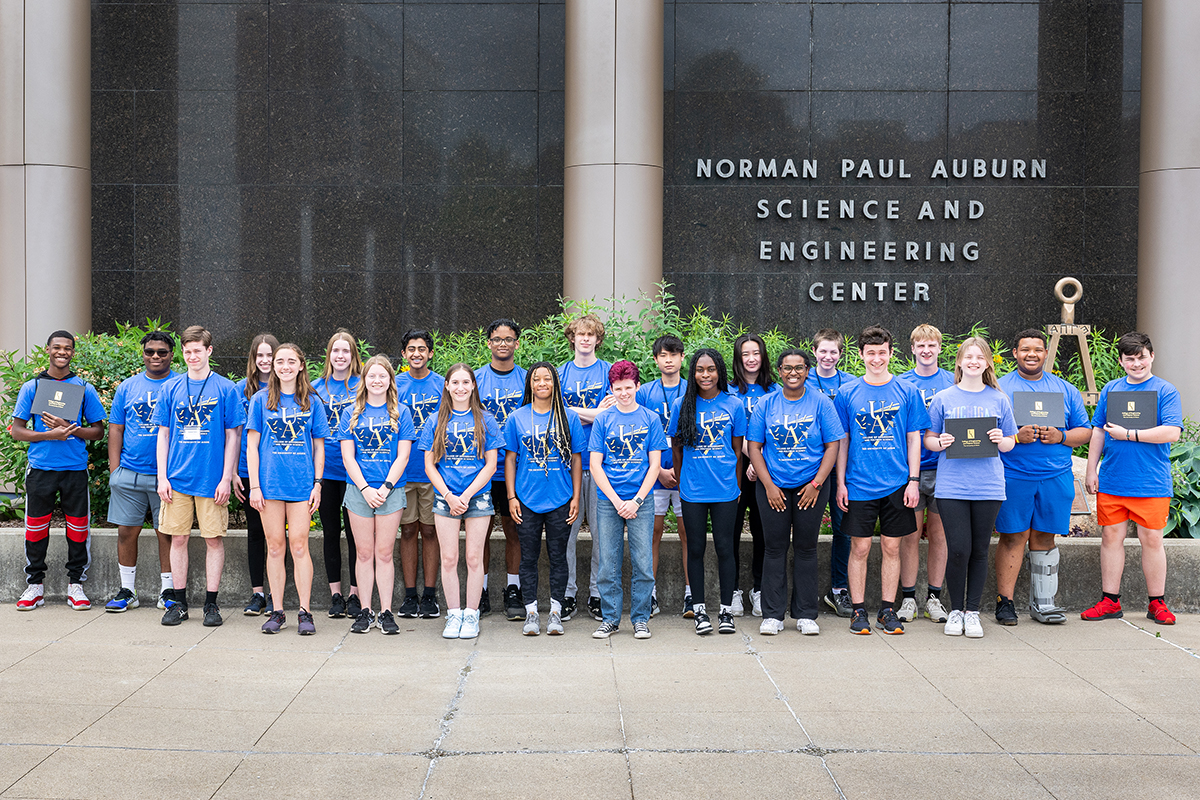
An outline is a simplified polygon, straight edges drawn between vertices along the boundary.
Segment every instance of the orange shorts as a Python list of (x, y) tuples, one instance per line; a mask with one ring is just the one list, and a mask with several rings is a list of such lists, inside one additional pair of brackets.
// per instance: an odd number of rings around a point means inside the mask
[(1167, 524), (1171, 498), (1124, 497), (1101, 493), (1097, 494), (1096, 514), (1098, 524), (1102, 526), (1117, 525), (1132, 520), (1139, 525), (1152, 530), (1163, 530)]

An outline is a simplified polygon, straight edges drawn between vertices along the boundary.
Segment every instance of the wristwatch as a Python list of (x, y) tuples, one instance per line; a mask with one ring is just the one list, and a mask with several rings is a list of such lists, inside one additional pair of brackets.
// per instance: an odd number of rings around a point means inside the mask
[(810, 483), (814, 489), (820, 490), (822, 485), (823, 484), (815, 479)]
[(390, 491), (394, 490), (395, 486), (392, 482), (385, 480), (383, 483), (383, 487), (387, 488)]
[(911, 474), (908, 478), (908, 482), (919, 482), (920, 480), (920, 476), (911, 476)]
[(639, 507), (644, 503), (644, 499), (636, 496), (632, 499)]

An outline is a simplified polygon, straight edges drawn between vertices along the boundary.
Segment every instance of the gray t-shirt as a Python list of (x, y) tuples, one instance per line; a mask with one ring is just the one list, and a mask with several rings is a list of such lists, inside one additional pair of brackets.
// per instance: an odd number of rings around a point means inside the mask
[[(939, 452), (935, 498), (975, 500), (1006, 500), (1004, 469), (1001, 458), (947, 459), (946, 451)], [(938, 392), (933, 398), (929, 408), (932, 432), (938, 434), (944, 432), (944, 420), (980, 417), (993, 417), (997, 419), (997, 425), (1006, 436), (1014, 436), (1017, 431), (1010, 401), (1002, 391), (985, 386), (981, 392), (969, 392), (956, 385)]]

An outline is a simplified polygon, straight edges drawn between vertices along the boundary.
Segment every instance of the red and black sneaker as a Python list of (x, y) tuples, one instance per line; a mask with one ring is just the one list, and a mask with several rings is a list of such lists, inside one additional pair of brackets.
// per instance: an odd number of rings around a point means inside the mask
[(1103, 597), (1098, 603), (1081, 613), (1081, 619), (1088, 621), (1095, 621), (1107, 619), (1114, 619), (1123, 617), (1123, 612), (1119, 601), (1115, 601), (1107, 597)]
[(1164, 601), (1157, 599), (1150, 602), (1146, 617), (1161, 625), (1174, 625), (1176, 621), (1175, 615), (1169, 610)]

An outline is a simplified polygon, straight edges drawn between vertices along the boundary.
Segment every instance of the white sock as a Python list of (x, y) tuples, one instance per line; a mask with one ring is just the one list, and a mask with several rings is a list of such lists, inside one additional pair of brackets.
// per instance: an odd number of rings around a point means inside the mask
[(172, 574), (171, 572), (160, 572), (161, 590), (164, 591), (174, 588)]
[(120, 580), (122, 588), (136, 592), (136, 566), (128, 567), (119, 564)]
[(656, 599), (657, 599), (657, 586), (655, 585), (652, 589), (652, 597)]
[(525, 608), (527, 615), (531, 613), (536, 614), (538, 611), (538, 606), (536, 602), (526, 603)]
[(514, 585), (520, 588), (520, 579), (518, 574), (506, 573), (507, 581), (507, 585)]
[(561, 603), (559, 601), (552, 599), (550, 602), (550, 614), (557, 614), (561, 615), (562, 607)]
[(487, 591), (488, 587), (488, 575), (485, 573), (483, 581), (483, 591)]
[(733, 607), (730, 605), (721, 604), (719, 607), (721, 613), (731, 613)]
[(684, 595), (686, 596), (691, 595), (691, 589), (690, 585), (685, 584), (684, 591)]

